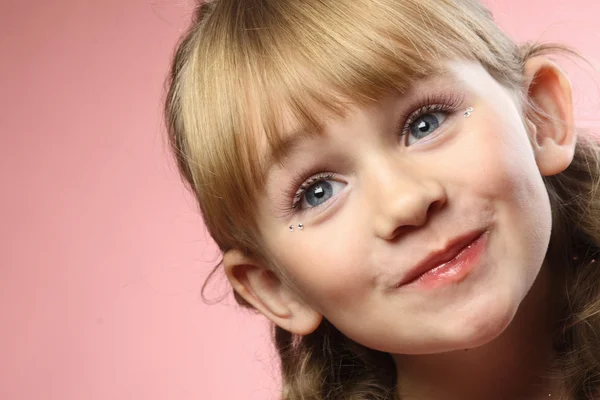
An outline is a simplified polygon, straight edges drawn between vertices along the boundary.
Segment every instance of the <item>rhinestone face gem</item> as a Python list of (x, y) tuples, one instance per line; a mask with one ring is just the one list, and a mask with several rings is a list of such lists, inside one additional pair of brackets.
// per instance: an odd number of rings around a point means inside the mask
[(301, 222), (300, 224), (299, 222), (298, 227), (300, 230), (303, 230), (304, 226)]
[(468, 107), (464, 113), (465, 118), (466, 117), (470, 117), (474, 110), (473, 107)]
[(290, 225), (289, 228), (290, 232), (293, 232), (294, 229), (293, 225)]

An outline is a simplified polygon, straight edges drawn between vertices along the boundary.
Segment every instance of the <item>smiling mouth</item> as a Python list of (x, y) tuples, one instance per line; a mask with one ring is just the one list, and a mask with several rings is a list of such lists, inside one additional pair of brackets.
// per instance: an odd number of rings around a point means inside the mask
[(395, 287), (418, 286), (426, 288), (432, 288), (437, 287), (445, 283), (456, 282), (461, 280), (478, 264), (486, 246), (489, 231), (476, 231), (460, 237), (454, 240), (447, 246), (443, 250), (431, 253), (428, 257), (407, 273)]

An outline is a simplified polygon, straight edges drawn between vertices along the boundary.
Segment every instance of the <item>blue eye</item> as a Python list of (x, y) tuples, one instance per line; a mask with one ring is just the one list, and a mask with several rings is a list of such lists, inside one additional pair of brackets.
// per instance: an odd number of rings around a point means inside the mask
[(326, 174), (324, 175), (318, 175), (311, 178), (303, 184), (301, 186), (294, 197), (294, 201), (293, 208), (308, 209), (317, 207), (325, 203), (335, 196), (344, 188), (346, 184), (332, 179), (336, 175), (332, 174)]
[[(415, 142), (429, 135), (441, 126), (441, 125), (447, 117), (447, 112), (433, 112), (423, 113), (412, 122), (408, 123), (408, 132), (405, 133), (408, 135), (407, 144), (409, 146)], [(411, 136), (416, 138), (412, 143), (410, 140)]]
[(312, 207), (317, 206), (323, 203), (333, 196), (333, 187), (331, 182), (324, 180), (314, 184), (305, 191), (304, 196), (304, 203), (305, 203)]

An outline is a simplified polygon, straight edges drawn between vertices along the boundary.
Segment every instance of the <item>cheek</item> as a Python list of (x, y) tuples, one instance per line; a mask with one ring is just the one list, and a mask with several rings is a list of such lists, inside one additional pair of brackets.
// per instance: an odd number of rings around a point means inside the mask
[[(527, 134), (516, 113), (500, 113), (488, 112), (486, 118), (482, 118), (470, 127), (471, 132), (466, 139), (472, 146), (472, 151), (464, 151), (460, 154), (459, 161), (463, 168), (469, 171), (468, 178), (471, 187), (483, 196), (528, 208), (533, 204), (539, 203), (547, 196), (543, 181), (536, 164), (534, 154), (528, 139)], [(462, 148), (468, 149), (466, 145)]]
[(483, 198), (491, 204), (498, 219), (497, 223), (502, 237), (500, 252), (504, 254), (515, 254), (515, 260), (520, 259), (527, 278), (523, 280), (526, 289), (527, 283), (531, 283), (537, 274), (545, 256), (551, 233), (551, 212), (548, 194), (535, 160), (534, 154), (525, 130), (519, 123), (518, 118), (497, 119), (486, 121), (485, 126), (494, 128), (480, 134), (476, 146), (478, 150), (464, 157), (464, 162), (479, 166), (469, 177), (470, 187), (477, 197)]
[(375, 285), (373, 277), (365, 272), (365, 267), (367, 256), (367, 250), (355, 229), (347, 226), (338, 226), (336, 237), (319, 237), (318, 231), (310, 231), (306, 230), (301, 233), (304, 237), (275, 244), (274, 248), (287, 250), (277, 252), (274, 257), (280, 268), (284, 269), (297, 288), (304, 296), (306, 302), (322, 313), (328, 308), (346, 307), (355, 299), (372, 290)]

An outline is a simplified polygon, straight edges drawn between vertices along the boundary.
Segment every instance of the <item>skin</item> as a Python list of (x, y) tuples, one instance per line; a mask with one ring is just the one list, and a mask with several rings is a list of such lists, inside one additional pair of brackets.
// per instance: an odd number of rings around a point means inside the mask
[[(274, 274), (267, 266), (234, 249), (224, 255), (225, 271), (235, 290), (264, 315), (283, 328), (302, 336), (313, 332), (324, 317), (348, 337), (365, 346), (392, 354), (398, 367), (400, 391), (406, 399), (548, 398), (552, 384), (537, 378), (552, 360), (551, 342), (554, 299), (551, 290), (552, 281), (544, 262), (551, 231), (551, 208), (542, 177), (560, 173), (572, 162), (576, 138), (573, 126), (571, 86), (563, 72), (545, 57), (534, 57), (525, 64), (525, 83), (532, 100), (550, 116), (567, 124), (548, 119), (538, 125), (522, 119), (516, 97), (496, 81), (476, 62), (448, 62), (449, 74), (420, 81), (404, 95), (391, 94), (373, 105), (352, 108), (347, 117), (326, 119), (325, 134), (300, 141), (282, 163), (270, 167), (264, 195), (258, 200), (258, 222), (267, 250), (282, 274)], [(463, 280), (434, 288), (394, 287), (417, 263), (432, 252), (445, 247), (451, 239), (476, 229), (489, 232), (482, 260)], [(396, 127), (412, 103), (427, 94), (456, 93), (461, 100), (454, 111), (438, 114), (440, 126), (422, 138), (399, 136)], [(330, 182), (335, 190), (332, 197), (320, 207), (286, 211), (293, 199), (285, 194), (296, 190), (291, 179), (305, 169), (337, 174)], [(306, 228), (290, 233), (287, 226), (302, 222)], [(470, 117), (462, 115), (467, 107), (475, 108)]]

